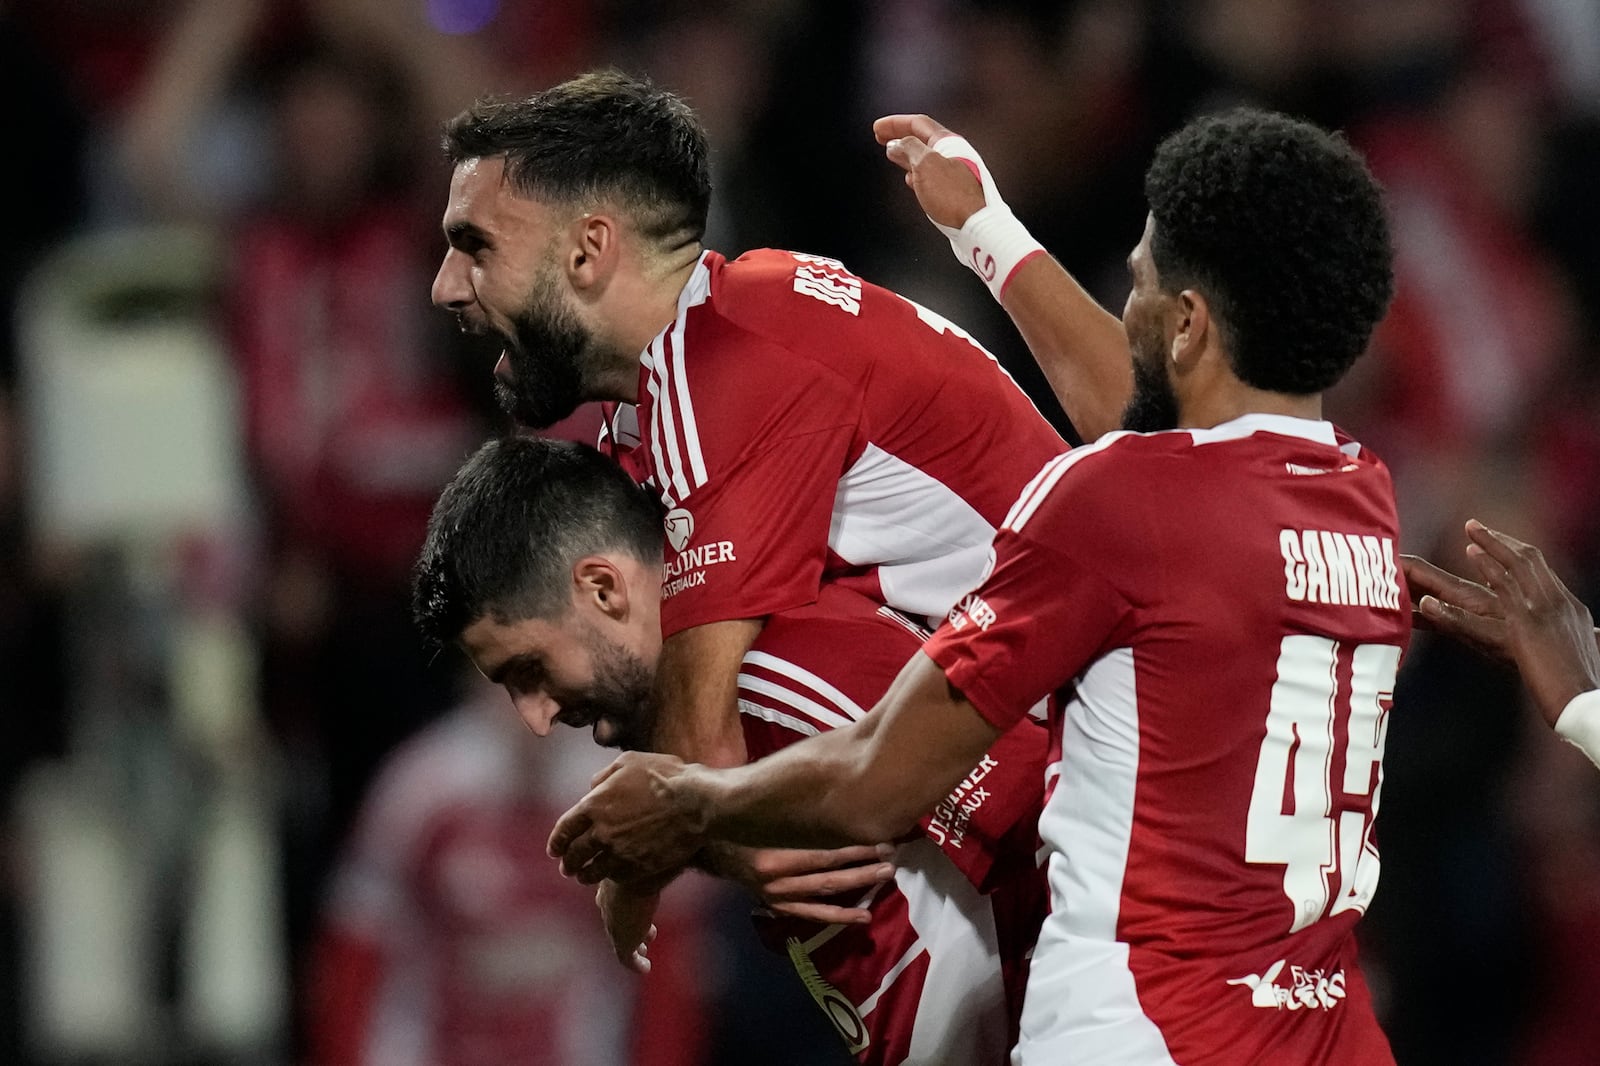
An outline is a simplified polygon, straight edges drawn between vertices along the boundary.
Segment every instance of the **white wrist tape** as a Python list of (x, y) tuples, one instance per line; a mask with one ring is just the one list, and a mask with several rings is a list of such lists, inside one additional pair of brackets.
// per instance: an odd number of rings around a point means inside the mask
[(1600, 688), (1579, 694), (1568, 703), (1556, 721), (1554, 728), (1558, 735), (1584, 752), (1596, 765), (1600, 768)]
[(981, 278), (997, 301), (1001, 299), (1004, 288), (1024, 262), (1036, 255), (1045, 254), (1045, 250), (1016, 218), (1001, 196), (986, 166), (972, 145), (961, 137), (952, 135), (941, 138), (932, 146), (932, 150), (947, 157), (964, 161), (974, 170), (982, 186), (986, 206), (971, 215), (959, 230), (935, 223), (936, 227), (949, 239), (956, 258)]

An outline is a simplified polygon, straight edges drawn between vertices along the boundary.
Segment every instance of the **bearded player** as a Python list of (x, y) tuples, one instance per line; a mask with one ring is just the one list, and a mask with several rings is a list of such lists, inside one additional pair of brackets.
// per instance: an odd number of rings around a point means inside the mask
[(1361, 354), (1392, 293), (1392, 252), (1379, 191), (1361, 160), (1341, 139), (1282, 116), (1246, 110), (1194, 122), (1162, 143), (1145, 179), (1150, 218), (1129, 262), (1134, 284), (1123, 315), (1136, 390), (1124, 416), (1129, 429), (1049, 462), (1016, 501), (996, 539), (994, 568), (894, 682), (882, 706), (855, 725), (793, 746), (748, 768), (717, 771), (658, 755), (625, 755), (551, 836), (567, 870), (585, 880), (668, 868), (708, 837), (767, 843), (833, 843), (892, 834), (935, 802), (994, 737), (1046, 693), (1060, 694), (1041, 828), (1053, 898), (1028, 978), (1019, 1063), (1392, 1063), (1357, 964), (1353, 928), (1376, 888), (1379, 861), (1372, 837), (1393, 679), (1410, 634), (1410, 601), (1396, 564), (1398, 527), (1390, 478), (1380, 462), (1321, 420), (1321, 396)]
[[(597, 743), (634, 749), (647, 742), (654, 714), (650, 679), (660, 647), (659, 613), (662, 578), (659, 506), (610, 460), (579, 444), (515, 438), (487, 443), (456, 475), (436, 505), (416, 574), (415, 601), (418, 624), (437, 644), (458, 643), (484, 675), (505, 687), (530, 730), (543, 737), (557, 724), (592, 727)], [(1026, 719), (977, 760), (967, 781), (895, 851), (895, 869), (880, 864), (761, 885), (764, 898), (792, 899), (796, 889), (837, 880), (858, 886), (851, 895), (794, 913), (820, 915), (826, 924), (767, 916), (756, 923), (768, 945), (789, 954), (809, 990), (861, 1063), (1002, 1063), (1015, 1037), (1026, 958), (1042, 918), (1045, 886), (1035, 858), (1044, 750), (1042, 725)], [(747, 748), (753, 758), (862, 717), (927, 635), (914, 622), (832, 583), (820, 589), (817, 601), (770, 617), (740, 667), (738, 704)], [(745, 858), (722, 848), (709, 862), (713, 872), (739, 875)]]
[[(1065, 445), (988, 353), (942, 317), (855, 275), (837, 261), (764, 249), (730, 262), (702, 245), (710, 194), (706, 139), (692, 111), (677, 97), (618, 72), (588, 74), (522, 100), (481, 101), (447, 126), (446, 149), (454, 170), (442, 226), (449, 245), (434, 282), (432, 299), (470, 331), (497, 335), (506, 345), (495, 372), (502, 404), (526, 426), (548, 426), (587, 400), (619, 401), (606, 432), (609, 446), (664, 504), (667, 540), (652, 748), (713, 764), (736, 765), (746, 756), (736, 703), (739, 665), (769, 616), (815, 602), (824, 584), (837, 584), (916, 619), (939, 620), (981, 578), (994, 532), (1023, 484)], [(1112, 408), (1126, 392), (1126, 352), (1117, 333), (1089, 365), (1114, 369), (1080, 389), (1085, 406)], [(625, 900), (613, 887), (602, 897), (603, 910), (649, 911), (648, 891)]]

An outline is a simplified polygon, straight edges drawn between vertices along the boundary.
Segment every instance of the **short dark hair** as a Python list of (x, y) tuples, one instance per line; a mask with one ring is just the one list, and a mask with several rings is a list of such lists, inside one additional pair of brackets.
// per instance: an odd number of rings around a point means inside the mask
[(663, 537), (660, 504), (611, 460), (583, 444), (539, 438), (513, 437), (486, 442), (461, 468), (444, 489), (430, 517), (424, 546), (413, 574), (413, 616), (425, 639), (436, 648), (454, 642), (472, 623), (486, 616), (504, 624), (535, 618), (557, 618), (567, 609), (571, 565), (585, 555), (618, 550), (644, 561), (660, 561)]
[(694, 112), (681, 97), (617, 70), (593, 71), (524, 98), (484, 97), (446, 125), (443, 148), (453, 166), (472, 158), (504, 157), (508, 179), (523, 195), (566, 203), (612, 198), (630, 212), (645, 238), (677, 246), (704, 238), (711, 194), (708, 139)]
[(1151, 253), (1162, 290), (1174, 293), (1190, 287), (1204, 294), (1217, 313), (1237, 377), (1255, 388), (1290, 394), (1315, 394), (1335, 384), (1364, 351), (1393, 294), (1393, 251), (1380, 188), (1357, 152), (1341, 136), (1284, 115), (1252, 109), (1239, 109), (1191, 122), (1161, 142), (1145, 178), (1145, 192), (1154, 224)]

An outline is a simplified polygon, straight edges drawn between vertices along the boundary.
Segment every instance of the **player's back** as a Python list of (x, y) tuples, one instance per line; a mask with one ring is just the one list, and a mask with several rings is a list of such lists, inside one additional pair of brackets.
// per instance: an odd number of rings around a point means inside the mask
[(1375, 887), (1378, 857), (1371, 845), (1389, 693), (1409, 632), (1409, 605), (1394, 562), (1397, 525), (1391, 480), (1380, 462), (1339, 440), (1327, 422), (1249, 414), (1211, 430), (1110, 436), (1048, 463), (1021, 493), (995, 540), (995, 567), (924, 648), (980, 715), (1000, 729), (1013, 724), (1043, 693), (1058, 693), (1040, 834), (1046, 848), (1051, 904), (1033, 956), (1019, 1044), (1023, 1066), (1073, 1062), (1135, 1066), (1260, 1063), (1330, 1066), (1391, 1061), (1356, 964), (1352, 927)]
[[(1044, 911), (1045, 890), (1035, 856), (1046, 733), (1030, 719), (1003, 737), (977, 770), (985, 795), (974, 803), (975, 786), (923, 822), (925, 834), (897, 846), (895, 879), (859, 897), (837, 899), (842, 906), (868, 906), (873, 920), (866, 926), (826, 925), (766, 915), (757, 919), (758, 931), (770, 948), (788, 953), (810, 992), (861, 1063), (890, 1066), (955, 1062), (1002, 1066), (1015, 1039), (1027, 958)], [(848, 724), (868, 712), (926, 636), (914, 623), (846, 588), (824, 586), (817, 603), (771, 618), (740, 670), (740, 704), (750, 758), (759, 758), (810, 735)]]
[(668, 633), (702, 622), (770, 614), (811, 601), (820, 580), (843, 580), (877, 600), (918, 617), (940, 617), (980, 576), (995, 529), (1024, 482), (1065, 445), (991, 356), (954, 325), (894, 293), (864, 281), (833, 260), (765, 249), (729, 262), (708, 251), (681, 295), (678, 317), (644, 353), (636, 425), (611, 428), (614, 442), (639, 441), (645, 477), (656, 487), (682, 534), (669, 553), (664, 627)]
[(1370, 901), (1379, 873), (1371, 826), (1378, 805), (1383, 744), (1395, 673), (1409, 637), (1409, 603), (1397, 565), (1398, 525), (1388, 471), (1370, 455), (1337, 445), (1327, 424), (1251, 417), (1215, 430), (1123, 437), (1088, 458), (1064, 528), (1071, 551), (1086, 551), (1124, 604), (1111, 639), (1075, 683), (1058, 725), (1059, 773), (1040, 825), (1050, 858), (1053, 911), (1041, 940), (1028, 997), (1054, 995), (1126, 1011), (1131, 1032), (1142, 1032), (1136, 1013), (1154, 1023), (1162, 1045), (1126, 1041), (1087, 1061), (1143, 1063), (1369, 1063), (1389, 1060), (1356, 964), (1353, 925)]

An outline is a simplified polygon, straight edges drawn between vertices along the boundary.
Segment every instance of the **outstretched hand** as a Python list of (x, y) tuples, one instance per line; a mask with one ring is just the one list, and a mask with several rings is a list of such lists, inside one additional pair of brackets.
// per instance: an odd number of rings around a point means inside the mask
[(1425, 594), (1417, 601), (1417, 613), (1426, 624), (1460, 639), (1488, 655), (1514, 662), (1544, 719), (1552, 726), (1574, 696), (1600, 687), (1600, 649), (1590, 610), (1572, 594), (1550, 567), (1539, 549), (1471, 520), (1466, 525), (1468, 557), (1484, 582), (1481, 586), (1409, 556), (1404, 562), (1408, 583)]
[(552, 831), (547, 850), (551, 857), (560, 859), (562, 874), (593, 885), (607, 878), (623, 882), (652, 881), (683, 868), (704, 842), (702, 826), (696, 824), (695, 812), (680, 808), (674, 801), (669, 781), (683, 772), (685, 764), (674, 756), (628, 751), (594, 777), (591, 792), (560, 819)]

